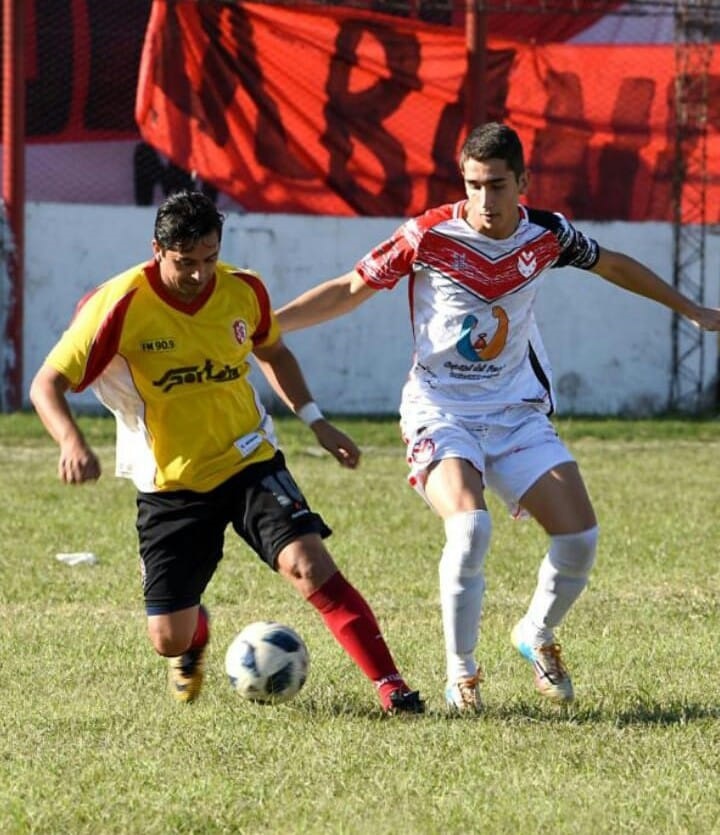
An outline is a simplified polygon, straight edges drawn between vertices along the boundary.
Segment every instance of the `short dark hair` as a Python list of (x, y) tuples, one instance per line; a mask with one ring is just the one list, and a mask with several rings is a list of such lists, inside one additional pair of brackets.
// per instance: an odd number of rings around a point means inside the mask
[(466, 160), (486, 161), (490, 159), (498, 159), (505, 160), (508, 166), (518, 178), (525, 172), (523, 147), (519, 137), (515, 130), (504, 124), (496, 122), (489, 122), (473, 129), (462, 146), (459, 158), (461, 172)]
[(173, 193), (166, 198), (157, 211), (154, 229), (154, 237), (161, 249), (175, 249), (181, 251), (193, 248), (200, 239), (217, 231), (218, 239), (221, 240), (224, 215), (218, 211), (212, 200), (202, 192), (184, 190)]

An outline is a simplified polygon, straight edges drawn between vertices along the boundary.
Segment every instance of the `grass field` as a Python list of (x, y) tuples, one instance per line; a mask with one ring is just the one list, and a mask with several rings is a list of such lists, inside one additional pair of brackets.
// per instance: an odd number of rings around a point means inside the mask
[[(366, 450), (361, 469), (348, 473), (312, 446), (312, 434), (295, 420), (278, 421), (290, 466), (311, 502), (336, 531), (329, 544), (339, 565), (371, 602), (407, 680), (427, 697), (428, 715), (410, 721), (381, 719), (371, 687), (332, 640), (314, 611), (229, 533), (225, 557), (206, 595), (214, 625), (205, 690), (197, 703), (180, 707), (165, 694), (165, 666), (146, 641), (137, 564), (133, 486), (113, 477), (112, 422), (86, 417), (82, 424), (101, 457), (106, 473), (97, 484), (70, 488), (56, 481), (56, 450), (32, 415), (0, 416), (0, 474), (5, 503), (0, 518), (0, 723), (0, 833), (139, 833), (312, 833), (336, 835), (506, 833), (720, 833), (720, 673), (716, 656), (720, 629), (720, 516), (717, 512), (720, 421), (558, 421), (558, 428), (581, 464), (601, 522), (600, 556), (589, 587), (559, 634), (576, 686), (577, 702), (567, 711), (542, 703), (532, 687), (531, 672), (509, 644), (509, 630), (527, 603), (546, 541), (532, 522), (514, 522), (491, 497), (495, 534), (488, 559), (486, 609), (479, 657), (486, 671), (484, 716), (449, 719), (443, 710), (443, 659), (436, 576), (443, 527), (406, 485), (404, 456), (394, 420), (338, 420)], [(233, 695), (222, 673), (224, 649), (243, 624), (263, 618), (287, 621), (304, 636), (311, 654), (310, 678), (297, 698), (285, 706), (259, 707)], [(54, 558), (60, 551), (93, 551), (99, 564), (70, 567)]]

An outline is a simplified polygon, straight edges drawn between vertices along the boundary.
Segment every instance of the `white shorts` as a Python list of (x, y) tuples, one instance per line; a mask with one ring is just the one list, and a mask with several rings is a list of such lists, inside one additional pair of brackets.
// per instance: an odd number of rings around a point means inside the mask
[(459, 458), (467, 460), (482, 474), (485, 486), (497, 494), (507, 505), (513, 515), (520, 515), (519, 500), (542, 475), (557, 465), (574, 460), (546, 415), (530, 406), (521, 406), (477, 416), (457, 416), (435, 411), (423, 411), (402, 420), (401, 429), (407, 445), (407, 460), (410, 467), (409, 483), (426, 500), (424, 488), (429, 466), (434, 462), (449, 458)]

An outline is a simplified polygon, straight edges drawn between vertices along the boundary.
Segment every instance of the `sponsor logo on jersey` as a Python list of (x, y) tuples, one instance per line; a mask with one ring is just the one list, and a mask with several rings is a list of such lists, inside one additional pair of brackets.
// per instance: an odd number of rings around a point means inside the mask
[(233, 330), (236, 341), (241, 345), (247, 340), (248, 334), (248, 327), (246, 322), (242, 319), (238, 319), (233, 322)]
[(487, 362), (496, 359), (504, 348), (508, 339), (509, 323), (509, 318), (505, 310), (500, 305), (494, 305), (491, 311), (492, 315), (497, 322), (497, 326), (493, 335), (489, 339), (487, 333), (483, 332), (473, 335), (473, 330), (479, 323), (478, 318), (472, 314), (468, 314), (463, 321), (460, 336), (456, 344), (456, 348), (462, 357), (472, 362), (480, 361)]
[(165, 337), (161, 338), (154, 338), (141, 341), (141, 350), (144, 352), (163, 352), (172, 351), (175, 347), (175, 339), (171, 337)]
[(203, 366), (195, 365), (168, 369), (159, 379), (153, 381), (154, 386), (161, 388), (164, 393), (179, 385), (183, 385), (203, 383), (221, 383), (236, 380), (241, 376), (239, 367), (230, 366), (226, 364), (217, 369), (212, 360), (207, 358)]

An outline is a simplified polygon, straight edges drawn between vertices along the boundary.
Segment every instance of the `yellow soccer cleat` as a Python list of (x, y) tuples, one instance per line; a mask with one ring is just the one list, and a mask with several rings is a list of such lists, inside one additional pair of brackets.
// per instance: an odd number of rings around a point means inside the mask
[(209, 639), (209, 617), (206, 608), (201, 606), (201, 616), (204, 616), (208, 625), (207, 630), (207, 639), (202, 646), (192, 648), (181, 655), (168, 659), (168, 683), (171, 694), (179, 702), (188, 703), (193, 701), (199, 696), (204, 679), (205, 659), (205, 653)]

